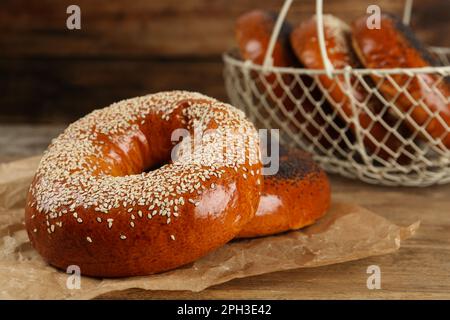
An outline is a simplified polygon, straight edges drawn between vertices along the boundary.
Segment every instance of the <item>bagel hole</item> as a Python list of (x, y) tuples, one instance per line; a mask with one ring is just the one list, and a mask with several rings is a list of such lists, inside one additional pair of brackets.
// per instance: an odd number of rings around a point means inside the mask
[(143, 172), (148, 173), (156, 170), (160, 168), (165, 165), (170, 163), (170, 158), (168, 159), (163, 160), (165, 161), (161, 161), (154, 163), (148, 167), (143, 170)]

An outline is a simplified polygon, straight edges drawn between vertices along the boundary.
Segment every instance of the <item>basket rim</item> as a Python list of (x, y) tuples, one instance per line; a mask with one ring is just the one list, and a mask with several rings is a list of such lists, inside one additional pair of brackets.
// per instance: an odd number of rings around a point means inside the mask
[[(262, 65), (256, 64), (249, 60), (244, 61), (237, 58), (237, 48), (234, 48), (227, 51), (222, 54), (223, 61), (227, 64), (246, 69), (263, 72), (274, 72), (290, 74), (327, 75), (326, 69), (313, 69), (289, 67), (277, 67), (273, 66), (269, 67), (265, 67)], [(357, 68), (335, 69), (330, 73), (333, 75), (340, 75), (345, 74), (348, 72), (355, 74), (365, 75), (372, 74), (382, 75), (397, 74), (405, 74), (409, 75), (420, 74), (429, 74), (434, 73), (445, 74), (445, 76), (450, 75), (450, 65), (447, 66), (411, 68), (377, 69)], [(430, 50), (439, 54), (450, 54), (450, 47), (429, 47)]]

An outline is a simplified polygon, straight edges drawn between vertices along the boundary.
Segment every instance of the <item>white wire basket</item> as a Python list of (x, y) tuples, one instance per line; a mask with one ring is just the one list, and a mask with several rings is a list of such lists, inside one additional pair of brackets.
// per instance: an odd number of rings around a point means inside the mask
[[(431, 76), (435, 81), (427, 86), (427, 90), (435, 90), (438, 83), (449, 81), (450, 75), (450, 48), (430, 48), (443, 66), (408, 69), (333, 69), (326, 54), (325, 40), (323, 42), (322, 1), (317, 0), (316, 13), (319, 33), (318, 37), (325, 69), (317, 70), (297, 68), (275, 67), (271, 66), (271, 58), (275, 42), (292, 0), (286, 0), (278, 17), (263, 65), (257, 65), (250, 61), (241, 61), (236, 49), (224, 54), (224, 73), (226, 89), (232, 104), (242, 109), (258, 128), (280, 129), (280, 140), (283, 145), (296, 146), (313, 153), (315, 159), (326, 171), (370, 183), (391, 186), (425, 186), (450, 183), (450, 147), (444, 145), (442, 139), (430, 136), (426, 129), (431, 121), (437, 121), (444, 129), (444, 133), (450, 134), (450, 127), (438, 113), (432, 111), (422, 99), (414, 99), (407, 91), (410, 82), (421, 81), (423, 76)], [(334, 78), (352, 103), (353, 115), (349, 116), (339, 111), (339, 102), (333, 101), (322, 81), (324, 75)], [(419, 106), (427, 112), (429, 119), (420, 125), (412, 120), (411, 112), (403, 112), (397, 105), (398, 97), (407, 98), (415, 106)], [(367, 92), (367, 99), (360, 101), (354, 98), (349, 89), (353, 86), (361, 86)], [(389, 132), (381, 141), (371, 134), (374, 125), (381, 126)], [(381, 84), (386, 82), (396, 89), (396, 93), (388, 97), (379, 90)], [(363, 111), (372, 119), (370, 125), (362, 124), (358, 115)], [(405, 5), (404, 23), (409, 21), (412, 4), (410, 0)], [(375, 98), (382, 107), (375, 112), (366, 102)], [(389, 138), (401, 144), (394, 149), (388, 147)], [(375, 84), (370, 76), (376, 76), (379, 80)], [(450, 97), (443, 97), (450, 104)]]

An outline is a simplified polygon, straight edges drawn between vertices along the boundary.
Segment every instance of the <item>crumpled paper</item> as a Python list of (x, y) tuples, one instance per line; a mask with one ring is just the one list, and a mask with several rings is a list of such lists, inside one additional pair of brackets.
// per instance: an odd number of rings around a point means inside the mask
[(315, 224), (300, 231), (295, 231), (273, 236), (247, 240), (235, 240), (191, 264), (175, 270), (151, 276), (116, 279), (99, 279), (81, 276), (81, 289), (73, 289), (73, 275), (62, 272), (48, 265), (31, 246), (24, 227), (24, 209), (26, 193), (39, 161), (40, 157), (34, 157), (0, 165), (0, 299), (89, 299), (110, 291), (138, 288), (150, 290), (181, 290), (200, 291), (211, 286), (234, 279), (283, 270), (326, 265), (394, 252), (400, 247), (401, 241), (413, 235), (419, 226), (419, 221), (407, 227), (399, 227), (386, 219), (358, 206), (346, 203), (333, 203), (328, 214)]

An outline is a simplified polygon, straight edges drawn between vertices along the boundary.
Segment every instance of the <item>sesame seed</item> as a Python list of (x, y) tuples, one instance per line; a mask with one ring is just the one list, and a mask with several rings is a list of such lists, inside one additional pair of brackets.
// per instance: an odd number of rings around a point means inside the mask
[(172, 240), (176, 240), (175, 236), (173, 235), (170, 236)]
[(92, 241), (91, 237), (87, 236), (89, 237), (86, 237), (86, 240), (91, 243), (92, 243)]
[(132, 221), (131, 220), (130, 225), (133, 229), (135, 226), (134, 222)]
[[(150, 220), (153, 215), (160, 214), (166, 217), (169, 224), (172, 215), (177, 218), (190, 194), (201, 194), (209, 185), (205, 182), (214, 177), (220, 178), (229, 169), (241, 168), (241, 155), (245, 153), (245, 163), (249, 165), (259, 164), (258, 135), (255, 129), (242, 112), (226, 104), (200, 94), (181, 91), (173, 91), (154, 94), (118, 102), (106, 108), (97, 110), (70, 125), (60, 136), (54, 139), (42, 158), (36, 173), (37, 183), (33, 185), (30, 191), (33, 197), (30, 201), (37, 211), (45, 215), (49, 234), (58, 226), (63, 226), (60, 221), (51, 225), (48, 220), (60, 217), (70, 211), (78, 223), (84, 222), (74, 209), (79, 208), (109, 214), (112, 207), (129, 213), (136, 209), (138, 217), (143, 217), (144, 213), (135, 206), (150, 208), (147, 216)], [(230, 129), (235, 133), (237, 129), (245, 139), (237, 139), (232, 148), (226, 148), (225, 163), (221, 162), (223, 158), (223, 145), (209, 142), (218, 141), (216, 136), (208, 137), (207, 152), (195, 152), (192, 160), (164, 166), (154, 171), (118, 177), (108, 174), (115, 169), (113, 165), (99, 165), (102, 157), (109, 146), (99, 139), (101, 135), (113, 138), (129, 135), (141, 134), (139, 124), (144, 124), (151, 115), (159, 114), (164, 121), (173, 119), (173, 112), (179, 108), (179, 103), (182, 99), (189, 102), (181, 110), (186, 128), (206, 130), (207, 124), (214, 120), (221, 136)], [(181, 174), (173, 175), (173, 165), (180, 165)], [(112, 229), (113, 219), (106, 218), (108, 229)], [(199, 206), (199, 202), (189, 199), (189, 203)], [(103, 221), (100, 217), (94, 216), (99, 223)], [(211, 189), (216, 188), (216, 183), (211, 183)], [(131, 220), (136, 219), (135, 215), (131, 215)]]
[(120, 235), (120, 239), (122, 240), (126, 240), (124, 239), (128, 238), (124, 235)]

